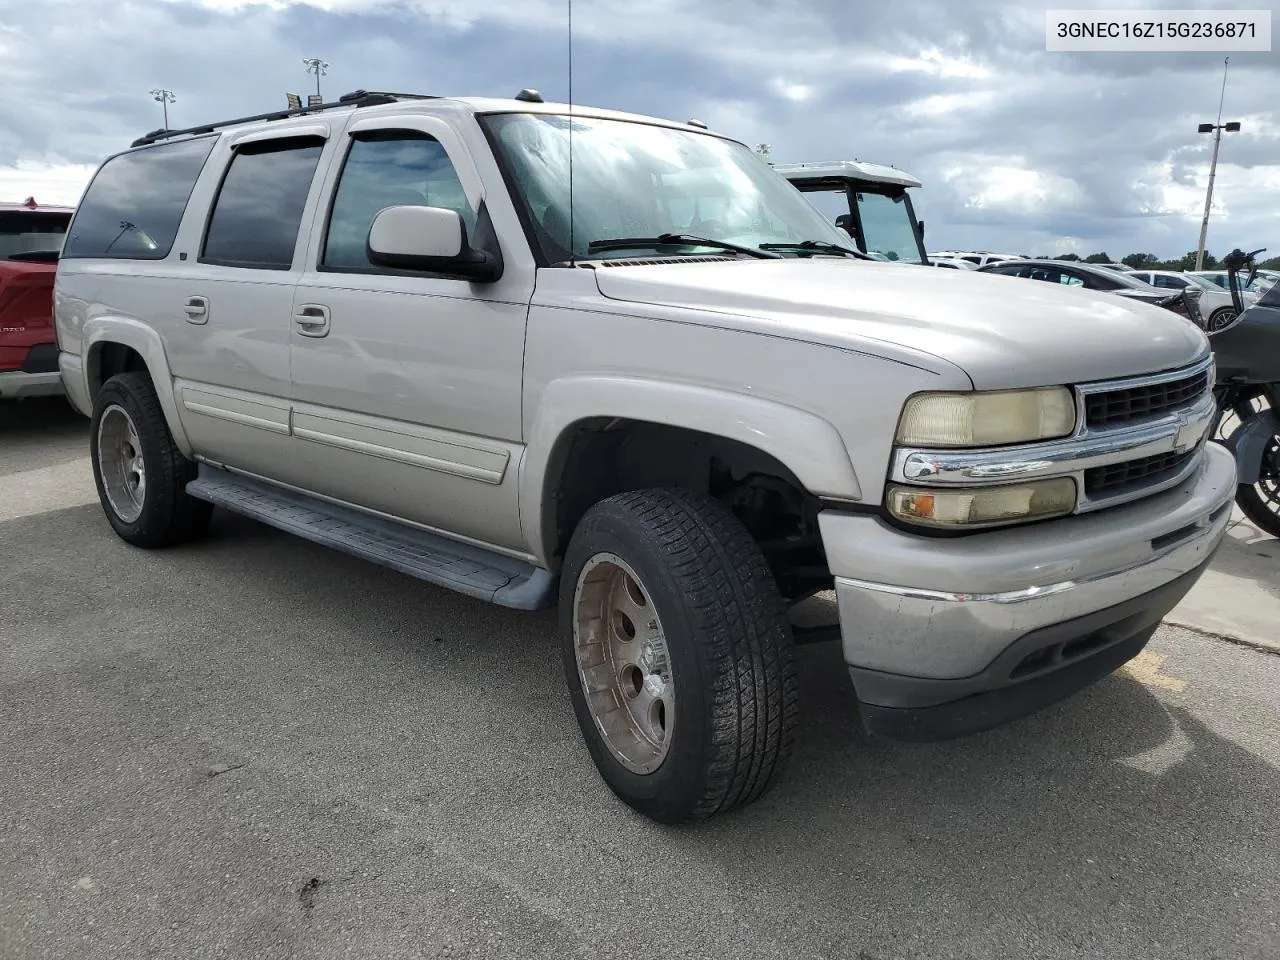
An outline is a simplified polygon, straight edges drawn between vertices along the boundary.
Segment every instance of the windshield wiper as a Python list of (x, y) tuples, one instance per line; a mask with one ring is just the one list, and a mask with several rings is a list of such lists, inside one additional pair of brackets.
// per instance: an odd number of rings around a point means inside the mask
[(784, 242), (759, 244), (760, 248), (767, 251), (778, 250), (797, 250), (839, 254), (867, 260), (874, 260), (875, 258), (856, 250), (823, 241), (806, 240), (799, 242)]
[(588, 245), (589, 252), (646, 248), (664, 246), (700, 246), (734, 252), (758, 258), (778, 258), (782, 255), (756, 248), (744, 246), (728, 242), (685, 234), (668, 233), (652, 237), (617, 238), (592, 241)]

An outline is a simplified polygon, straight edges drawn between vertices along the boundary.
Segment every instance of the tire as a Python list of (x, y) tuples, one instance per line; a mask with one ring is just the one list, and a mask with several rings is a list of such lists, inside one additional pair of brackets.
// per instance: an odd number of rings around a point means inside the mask
[(1240, 484), (1237, 489), (1236, 502), (1248, 519), (1263, 532), (1275, 538), (1280, 538), (1280, 518), (1274, 510), (1267, 505), (1268, 501), (1253, 485)]
[[(186, 484), (196, 477), (196, 465), (183, 456), (176, 446), (160, 406), (152, 381), (145, 372), (133, 371), (112, 376), (99, 390), (94, 399), (90, 433), (90, 457), (99, 497), (109, 524), (124, 541), (141, 548), (160, 548), (196, 539), (206, 532), (213, 506), (189, 496), (185, 491)], [(129, 470), (123, 462), (141, 463), (142, 471)]]
[[(798, 697), (791, 630), (785, 604), (760, 549), (734, 515), (720, 502), (682, 490), (644, 490), (622, 493), (592, 506), (573, 532), (562, 571), (559, 601), (563, 664), (574, 710), (584, 739), (601, 777), (623, 802), (654, 821), (670, 824), (701, 820), (757, 800), (785, 768), (794, 743)], [(651, 731), (662, 734), (661, 747), (619, 734), (607, 740), (596, 713), (615, 728), (636, 723), (634, 708), (657, 691), (670, 696), (671, 710), (649, 711)], [(626, 638), (626, 616), (593, 619), (623, 588), (629, 597), (616, 602), (640, 619), (634, 638)], [(641, 650), (634, 672), (625, 652), (611, 659), (607, 649), (627, 650), (628, 642)], [(594, 712), (584, 692), (584, 675), (591, 673)], [(656, 637), (663, 649), (656, 657), (649, 654)]]
[(1233, 322), (1238, 314), (1233, 306), (1229, 307), (1221, 307), (1211, 313), (1206, 322), (1206, 333), (1215, 333), (1219, 331), (1230, 323)]

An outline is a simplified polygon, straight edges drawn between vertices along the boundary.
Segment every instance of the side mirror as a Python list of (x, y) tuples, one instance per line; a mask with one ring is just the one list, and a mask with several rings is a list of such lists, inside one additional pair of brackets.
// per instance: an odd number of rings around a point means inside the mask
[(410, 205), (383, 208), (373, 219), (367, 240), (366, 255), (371, 263), (392, 269), (438, 273), (481, 282), (494, 282), (501, 276), (502, 264), (500, 257), (486, 250), (474, 248), (469, 244), (465, 223), (456, 211), (444, 208)]

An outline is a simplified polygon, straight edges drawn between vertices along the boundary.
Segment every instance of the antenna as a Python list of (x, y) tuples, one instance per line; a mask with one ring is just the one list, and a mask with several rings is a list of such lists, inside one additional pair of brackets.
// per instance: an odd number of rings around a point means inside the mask
[(573, 158), (574, 113), (573, 104), (573, 35), (572, 0), (567, 0), (568, 20), (568, 86), (569, 126), (568, 141), (569, 163), (569, 257), (571, 266), (575, 266), (574, 237), (574, 191)]

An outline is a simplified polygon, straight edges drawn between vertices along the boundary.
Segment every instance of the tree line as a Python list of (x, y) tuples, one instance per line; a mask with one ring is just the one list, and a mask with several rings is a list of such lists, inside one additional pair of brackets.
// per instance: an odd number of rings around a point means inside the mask
[[(1095, 264), (1119, 262), (1134, 269), (1145, 270), (1163, 270), (1183, 272), (1195, 270), (1196, 251), (1190, 251), (1179, 258), (1171, 260), (1163, 260), (1153, 254), (1145, 253), (1131, 253), (1116, 261), (1105, 252), (1089, 254), (1083, 258), (1076, 254), (1070, 253), (1053, 257), (1042, 257), (1036, 259), (1052, 259), (1062, 261), (1074, 261)], [(1203, 268), (1207, 270), (1222, 269), (1221, 262), (1206, 249), (1203, 261)], [(1280, 257), (1275, 257), (1259, 264), (1260, 269), (1280, 270)]]

